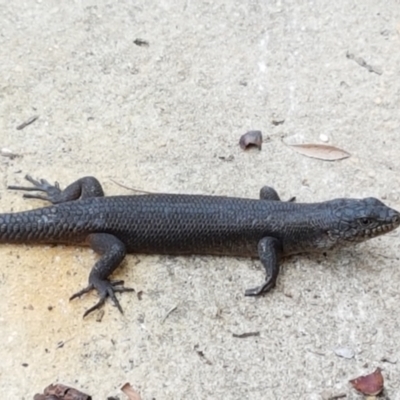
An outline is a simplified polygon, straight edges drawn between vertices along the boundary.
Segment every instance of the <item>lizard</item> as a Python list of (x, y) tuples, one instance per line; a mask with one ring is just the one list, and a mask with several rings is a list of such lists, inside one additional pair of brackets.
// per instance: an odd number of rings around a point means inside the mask
[(281, 258), (289, 255), (310, 252), (324, 252), (365, 241), (393, 230), (400, 225), (400, 213), (375, 198), (354, 199), (342, 198), (316, 203), (301, 203), (281, 201), (277, 191), (265, 185), (260, 191), (259, 199), (204, 195), (155, 193), (138, 195), (106, 196), (99, 181), (90, 176), (79, 179), (62, 190), (57, 182), (53, 185), (44, 179), (36, 180), (27, 174), (26, 178), (33, 186), (8, 186), (8, 189), (40, 192), (36, 193), (25, 193), (23, 197), (45, 200), (52, 204), (46, 207), (20, 212), (0, 214), (0, 243), (34, 243), (83, 245), (90, 246), (100, 257), (91, 270), (86, 287), (71, 296), (70, 300), (96, 289), (99, 297), (98, 302), (84, 312), (84, 317), (102, 306), (109, 297), (119, 311), (124, 312), (115, 293), (134, 290), (123, 286), (124, 281), (112, 281), (108, 278), (118, 267), (127, 253), (178, 255), (215, 255), (259, 258), (266, 274), (265, 280), (259, 286), (245, 290), (245, 296), (258, 296), (271, 290), (276, 285)]

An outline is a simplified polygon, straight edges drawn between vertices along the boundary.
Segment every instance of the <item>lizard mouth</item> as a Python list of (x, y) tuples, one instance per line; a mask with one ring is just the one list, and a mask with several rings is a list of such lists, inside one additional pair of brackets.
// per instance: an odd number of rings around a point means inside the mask
[(370, 238), (371, 237), (377, 236), (379, 235), (395, 229), (398, 225), (398, 224), (397, 220), (396, 223), (390, 223), (373, 228), (364, 230), (362, 233), (362, 236)]

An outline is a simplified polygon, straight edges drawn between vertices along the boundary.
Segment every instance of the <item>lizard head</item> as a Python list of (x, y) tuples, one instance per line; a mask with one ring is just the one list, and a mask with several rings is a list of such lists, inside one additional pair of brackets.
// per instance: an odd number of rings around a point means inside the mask
[(328, 235), (334, 242), (361, 242), (386, 233), (395, 229), (400, 225), (400, 213), (395, 210), (388, 207), (380, 201), (374, 198), (358, 199), (344, 199), (334, 200), (335, 204), (333, 213), (335, 222), (332, 226), (328, 227)]

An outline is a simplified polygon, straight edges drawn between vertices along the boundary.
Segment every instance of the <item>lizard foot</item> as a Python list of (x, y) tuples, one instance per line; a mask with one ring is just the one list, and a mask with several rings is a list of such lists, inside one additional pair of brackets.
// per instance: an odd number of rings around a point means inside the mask
[(265, 281), (264, 284), (261, 285), (254, 288), (247, 289), (245, 292), (245, 296), (258, 296), (269, 291), (273, 288), (275, 287), (275, 282), (268, 280), (269, 281)]
[(91, 307), (83, 313), (83, 318), (103, 306), (107, 298), (110, 297), (114, 304), (123, 315), (123, 310), (115, 294), (117, 292), (130, 292), (135, 290), (132, 288), (119, 287), (125, 283), (121, 280), (118, 281), (96, 280), (96, 282), (91, 283), (85, 288), (72, 295), (69, 300), (72, 300), (85, 294), (93, 290), (97, 290), (100, 299), (95, 305)]
[(60, 186), (56, 181), (54, 185), (43, 179), (37, 180), (33, 179), (30, 175), (25, 175), (25, 179), (34, 185), (32, 187), (12, 186), (8, 186), (8, 189), (14, 190), (31, 191), (36, 191), (45, 192), (46, 196), (31, 194), (24, 194), (23, 197), (28, 198), (38, 199), (46, 201), (51, 201), (57, 197), (61, 192)]

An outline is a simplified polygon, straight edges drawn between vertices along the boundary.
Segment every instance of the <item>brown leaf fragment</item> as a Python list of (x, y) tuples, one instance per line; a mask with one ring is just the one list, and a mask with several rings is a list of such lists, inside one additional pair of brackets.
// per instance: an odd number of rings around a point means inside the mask
[(245, 150), (250, 147), (257, 147), (260, 151), (262, 147), (262, 132), (260, 131), (248, 131), (240, 137), (239, 144), (242, 149)]
[(302, 144), (298, 145), (287, 145), (295, 151), (307, 157), (319, 159), (327, 161), (335, 161), (347, 158), (351, 156), (351, 154), (341, 149), (334, 146), (322, 144)]
[(384, 385), (384, 379), (379, 366), (374, 372), (368, 375), (359, 377), (349, 381), (355, 389), (365, 395), (375, 396), (381, 393), (383, 389)]
[(139, 395), (137, 391), (135, 391), (129, 382), (127, 382), (121, 387), (121, 391), (127, 396), (129, 400), (141, 400), (141, 396)]
[(50, 385), (44, 389), (43, 394), (37, 394), (34, 396), (34, 400), (92, 400), (91, 396), (83, 393), (75, 389), (62, 384), (57, 384), (53, 385)]

